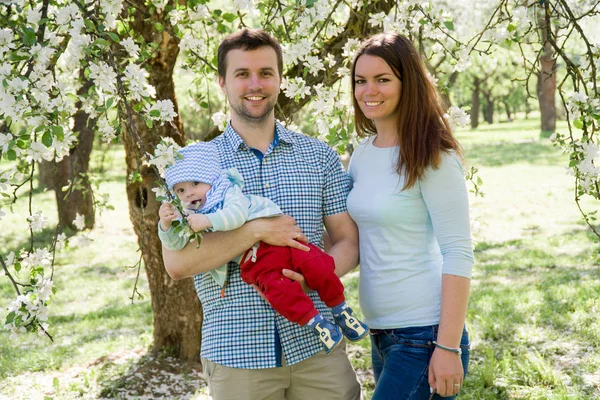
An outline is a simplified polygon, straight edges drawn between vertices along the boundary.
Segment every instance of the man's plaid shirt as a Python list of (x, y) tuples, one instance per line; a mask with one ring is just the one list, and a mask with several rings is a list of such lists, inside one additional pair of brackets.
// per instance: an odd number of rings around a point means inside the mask
[[(275, 139), (261, 161), (229, 124), (224, 133), (213, 140), (219, 151), (222, 170), (236, 166), (246, 182), (242, 192), (267, 197), (274, 201), (285, 214), (291, 215), (311, 243), (322, 247), (323, 217), (347, 211), (346, 198), (350, 188), (350, 181), (336, 153), (321, 141), (288, 130), (276, 121)], [(280, 365), (276, 349), (276, 329), (279, 334), (284, 357), (288, 366), (306, 359), (323, 349), (314, 331), (290, 322), (275, 312), (266, 301), (261, 298), (253, 287), (242, 281), (238, 263), (229, 262), (229, 284), (226, 288), (224, 297), (221, 296), (221, 289), (207, 272), (194, 277), (195, 286), (204, 312), (202, 332), (201, 356), (212, 361), (229, 367), (250, 369), (271, 368)], [(308, 294), (324, 317), (332, 320), (331, 312), (319, 298), (315, 291)]]

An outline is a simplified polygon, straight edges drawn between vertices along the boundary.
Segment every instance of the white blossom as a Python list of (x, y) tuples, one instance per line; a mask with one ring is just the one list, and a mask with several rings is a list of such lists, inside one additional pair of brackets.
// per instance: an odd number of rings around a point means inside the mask
[(114, 128), (107, 118), (100, 118), (96, 126), (97, 130), (102, 134), (102, 139), (103, 141), (108, 143), (112, 141), (116, 137), (116, 133)]
[(169, 0), (151, 0), (151, 3), (155, 6), (158, 13), (161, 13), (169, 2)]
[(310, 88), (306, 86), (306, 82), (302, 78), (298, 77), (296, 78), (290, 78), (292, 79), (284, 78), (282, 81), (281, 88), (284, 92), (287, 97), (293, 99), (298, 96), (303, 99), (305, 96), (310, 95)]
[(153, 120), (161, 121), (161, 126), (165, 122), (173, 121), (171, 120), (178, 115), (174, 111), (174, 106), (170, 99), (166, 99), (164, 100), (157, 100), (155, 104), (150, 107), (147, 103), (145, 109), (146, 109), (147, 117)]
[(319, 72), (320, 71), (325, 69), (323, 61), (318, 57), (316, 56), (307, 56), (306, 59), (306, 65), (309, 69), (309, 71), (312, 75), (317, 76)]
[(40, 249), (36, 249), (31, 253), (24, 256), (22, 261), (22, 265), (26, 267), (42, 266), (42, 267), (50, 265), (52, 256), (50, 252), (49, 252), (47, 248)]
[(228, 123), (229, 117), (228, 115), (220, 111), (215, 113), (214, 113), (211, 118), (213, 122), (219, 129), (223, 131)]
[(71, 243), (72, 243), (74, 247), (80, 247), (84, 248), (90, 246), (93, 241), (88, 235), (77, 235), (71, 239)]
[(11, 133), (9, 132), (5, 132), (7, 133), (0, 133), (0, 150), (2, 153), (6, 153), (8, 151), (10, 143), (12, 139), (13, 138)]
[(73, 219), (73, 223), (78, 230), (84, 230), (85, 228), (85, 217), (82, 215), (78, 213), (76, 213), (76, 217), (74, 221)]
[(14, 38), (12, 31), (8, 28), (2, 28), (4, 29), (0, 29), (0, 54), (2, 54), (6, 52), (10, 49), (16, 48), (15, 47), (15, 43), (13, 42)]
[(55, 246), (56, 250), (60, 250), (64, 248), (67, 240), (66, 234), (64, 233), (60, 233), (57, 237)]
[(233, 0), (233, 4), (235, 11), (252, 10), (253, 8), (253, 1), (251, 0)]
[(112, 29), (116, 28), (116, 17), (120, 14), (123, 7), (123, 0), (100, 0), (100, 7), (102, 11), (105, 15), (104, 23), (107, 28)]
[(41, 232), (45, 226), (46, 226), (48, 221), (46, 217), (42, 215), (42, 211), (38, 211), (38, 212), (26, 218), (29, 222), (29, 227), (35, 232)]
[(52, 160), (54, 156), (52, 151), (42, 143), (37, 141), (32, 141), (30, 147), (30, 148), (25, 151), (26, 156), (26, 160), (29, 162), (33, 161), (40, 162), (43, 160), (50, 161)]
[(146, 71), (138, 66), (137, 64), (128, 64), (125, 70), (124, 81), (126, 81), (129, 87), (130, 92), (132, 99), (139, 100), (143, 97), (147, 97), (151, 95), (147, 89)]
[(92, 63), (89, 68), (90, 68), (90, 77), (94, 82), (97, 88), (104, 92), (108, 94), (116, 94), (116, 87), (117, 75), (113, 68), (112, 68), (102, 60), (97, 63)]
[(48, 301), (52, 295), (53, 283), (50, 279), (45, 279), (41, 277), (39, 277), (37, 287), (38, 285), (38, 295), (40, 300), (44, 301)]
[(470, 117), (461, 107), (453, 106), (448, 109), (448, 113), (443, 116), (448, 120), (452, 127), (460, 127), (468, 125), (470, 122)]
[(376, 27), (382, 25), (387, 15), (383, 12), (380, 12), (376, 14), (371, 14), (369, 19), (368, 22), (372, 27)]
[(460, 72), (466, 70), (472, 63), (470, 59), (468, 49), (465, 48), (457, 53), (458, 60), (457, 60), (455, 65), (454, 67), (454, 71), (456, 71)]
[(26, 19), (29, 24), (35, 27), (38, 25), (41, 18), (41, 10), (31, 9), (30, 9), (26, 11)]
[(194, 22), (197, 21), (201, 20), (209, 16), (210, 15), (210, 11), (208, 9), (206, 5), (200, 4), (199, 3), (194, 10), (188, 10), (188, 14), (190, 21)]
[(126, 39), (121, 40), (120, 44), (123, 46), (131, 58), (133, 58), (137, 59), (139, 56), (140, 47), (137, 45), (131, 37), (127, 37)]
[(153, 155), (151, 155), (150, 164), (154, 165), (158, 168), (160, 176), (164, 178), (165, 168), (175, 163), (177, 159), (182, 158), (177, 152), (180, 148), (180, 146), (174, 142), (172, 138), (168, 137), (164, 137), (161, 141), (156, 147)]
[(579, 102), (584, 103), (587, 101), (588, 97), (585, 93), (577, 92), (575, 92), (571, 94), (571, 100), (575, 102)]
[(360, 40), (352, 38), (351, 38), (344, 44), (342, 56), (346, 58), (353, 58), (357, 50), (359, 49), (360, 45)]
[(181, 20), (185, 19), (186, 13), (182, 10), (175, 9), (171, 10), (169, 14), (168, 14), (171, 25), (177, 25)]
[(0, 208), (0, 221), (2, 220), (2, 216), (3, 218), (6, 214), (6, 213), (2, 211), (2, 208)]

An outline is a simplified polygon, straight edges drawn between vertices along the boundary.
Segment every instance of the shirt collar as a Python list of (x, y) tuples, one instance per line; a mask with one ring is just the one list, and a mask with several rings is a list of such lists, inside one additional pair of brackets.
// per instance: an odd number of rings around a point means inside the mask
[[(272, 144), (274, 148), (281, 142), (289, 144), (295, 144), (296, 140), (292, 132), (285, 128), (279, 121), (275, 120), (275, 127), (274, 138)], [(229, 141), (233, 149), (239, 149), (246, 145), (243, 140), (231, 125), (231, 122), (229, 121), (225, 130), (223, 134), (225, 138)]]

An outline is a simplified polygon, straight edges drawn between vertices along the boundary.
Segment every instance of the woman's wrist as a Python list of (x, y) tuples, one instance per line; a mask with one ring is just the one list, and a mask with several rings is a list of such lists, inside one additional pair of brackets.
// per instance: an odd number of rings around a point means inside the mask
[(443, 350), (446, 351), (454, 353), (461, 357), (462, 354), (462, 349), (459, 347), (451, 347), (445, 346), (435, 341), (433, 341), (433, 343), (435, 347)]

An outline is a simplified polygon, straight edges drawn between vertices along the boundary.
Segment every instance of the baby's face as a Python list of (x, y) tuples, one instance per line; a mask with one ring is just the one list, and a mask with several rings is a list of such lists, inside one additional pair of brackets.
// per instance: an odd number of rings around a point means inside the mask
[(212, 185), (206, 183), (198, 182), (187, 181), (185, 182), (178, 183), (172, 188), (180, 200), (185, 202), (190, 203), (189, 208), (196, 210), (201, 208), (206, 202), (206, 195), (212, 186)]

